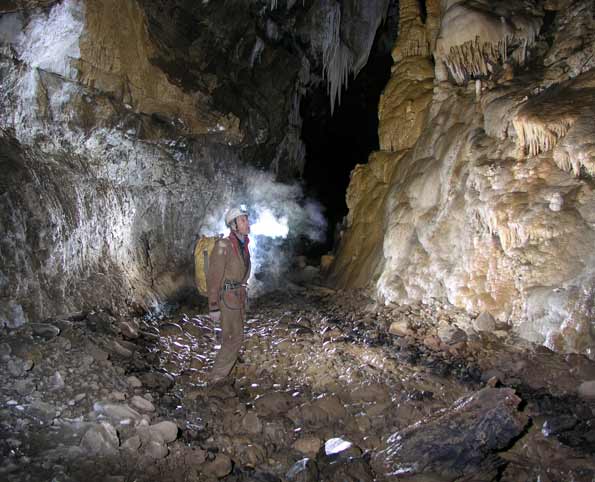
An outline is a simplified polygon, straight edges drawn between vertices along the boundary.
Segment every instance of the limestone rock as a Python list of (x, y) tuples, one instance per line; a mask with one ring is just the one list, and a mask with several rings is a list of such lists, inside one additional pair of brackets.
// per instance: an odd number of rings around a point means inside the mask
[(49, 382), (49, 386), (51, 390), (61, 390), (65, 387), (65, 383), (61, 374), (58, 370), (50, 377)]
[(322, 445), (322, 441), (319, 437), (312, 435), (307, 436), (303, 436), (297, 439), (293, 444), (293, 448), (298, 451), (309, 457), (315, 457)]
[(582, 383), (578, 388), (578, 393), (580, 397), (591, 400), (595, 399), (595, 379), (590, 381), (586, 381)]
[(496, 329), (496, 322), (493, 316), (488, 312), (483, 312), (473, 321), (473, 327), (478, 331), (494, 332)]
[[(430, 420), (397, 432), (388, 439), (387, 447), (374, 457), (374, 467), (380, 474), (386, 474), (395, 470), (405, 470), (411, 475), (419, 475), (423, 473), (437, 473), (454, 477), (461, 473), (461, 467), (465, 466), (465, 473), (483, 473), (482, 463), (491, 453), (502, 449), (522, 431), (527, 421), (527, 417), (516, 410), (520, 400), (511, 389), (485, 388), (461, 400), (447, 411), (437, 414)], [(464, 434), (463, 440), (452, 432), (453, 428), (458, 435)]]
[(142, 411), (147, 412), (154, 412), (155, 410), (155, 406), (148, 400), (143, 397), (136, 395), (135, 396), (134, 395), (130, 401), (130, 402), (134, 407)]
[(315, 482), (319, 480), (319, 472), (316, 463), (312, 460), (308, 458), (305, 458), (298, 461), (290, 468), (285, 477), (288, 481), (295, 482)]
[(119, 440), (118, 435), (114, 427), (110, 424), (106, 422), (100, 422), (102, 423), (92, 425), (85, 433), (81, 441), (81, 446), (91, 454), (96, 455), (113, 455), (117, 450), (119, 446)]
[(437, 335), (441, 342), (451, 345), (462, 342), (467, 340), (467, 336), (464, 331), (457, 327), (448, 323), (439, 323), (437, 329)]
[(219, 478), (223, 478), (231, 472), (232, 468), (232, 462), (229, 456), (222, 453), (218, 453), (215, 458), (215, 459), (206, 463), (201, 467), (202, 471), (207, 475), (213, 476)]
[(414, 334), (409, 325), (407, 321), (395, 321), (391, 323), (389, 329), (389, 333), (393, 335), (400, 336), (410, 336)]
[(138, 435), (134, 435), (129, 438), (122, 443), (121, 448), (122, 449), (131, 452), (137, 452), (141, 446), (141, 440), (139, 436)]
[(262, 430), (262, 423), (259, 418), (257, 414), (253, 411), (248, 411), (243, 418), (241, 423), (242, 425), (242, 429), (246, 432), (252, 434), (259, 434)]
[(6, 342), (2, 342), (1, 344), (0, 342), (0, 359), (4, 359), (3, 358), (8, 356), (12, 353), (12, 349), (10, 345)]
[(150, 458), (150, 459), (157, 460), (165, 458), (168, 455), (169, 451), (166, 445), (162, 443), (152, 440), (142, 445), (144, 455)]
[(59, 335), (61, 330), (56, 326), (49, 323), (30, 323), (29, 327), (30, 326), (32, 330), (34, 335), (49, 339), (55, 337)]
[(142, 417), (141, 417), (140, 413), (132, 409), (127, 404), (114, 404), (106, 402), (96, 402), (93, 406), (94, 411), (104, 415), (117, 423), (122, 423), (126, 424), (132, 422), (134, 423), (140, 421)]
[(121, 321), (118, 325), (120, 332), (125, 338), (130, 339), (136, 339), (139, 335), (137, 327), (133, 323), (129, 321)]
[(126, 378), (128, 384), (133, 388), (140, 388), (142, 387), (142, 383), (137, 377), (133, 376), (130, 376)]
[(258, 414), (263, 416), (280, 415), (287, 412), (295, 403), (290, 394), (282, 392), (270, 392), (258, 397), (254, 405)]
[(114, 340), (112, 340), (108, 347), (111, 351), (122, 357), (127, 358), (131, 358), (133, 354), (134, 353), (130, 350), (126, 348), (120, 343)]
[(170, 375), (165, 373), (157, 372), (149, 372), (147, 373), (142, 373), (137, 377), (142, 381), (143, 385), (149, 388), (164, 392), (173, 386), (175, 382), (174, 378)]
[(150, 426), (150, 430), (153, 432), (159, 433), (163, 440), (167, 443), (172, 442), (177, 439), (179, 429), (177, 425), (173, 422), (169, 421), (163, 421)]

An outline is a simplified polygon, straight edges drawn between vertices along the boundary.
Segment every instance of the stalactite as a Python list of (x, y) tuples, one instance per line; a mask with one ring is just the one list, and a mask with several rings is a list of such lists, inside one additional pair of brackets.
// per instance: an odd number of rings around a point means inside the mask
[(556, 145), (559, 139), (565, 136), (572, 124), (572, 120), (562, 118), (552, 121), (546, 123), (537, 119), (528, 119), (518, 115), (513, 121), (513, 125), (518, 135), (518, 143), (523, 155), (535, 156), (542, 152), (548, 151)]
[(471, 79), (490, 75), (494, 65), (511, 62), (517, 65), (524, 65), (527, 60), (530, 47), (533, 46), (542, 21), (538, 12), (529, 5), (511, 5), (503, 2), (499, 5), (498, 14), (494, 14), (494, 6), (483, 0), (472, 1), (463, 0), (451, 5), (444, 14), (435, 53), (437, 60), (445, 64), (457, 84), (462, 84)]
[(324, 74), (327, 78), (328, 90), (331, 102), (331, 113), (333, 113), (335, 102), (340, 103), (342, 87), (347, 85), (349, 73), (353, 65), (353, 56), (350, 50), (346, 46), (342, 44), (340, 36), (341, 16), (341, 7), (339, 3), (333, 2), (327, 12), (326, 20), (327, 24), (323, 41), (323, 56)]

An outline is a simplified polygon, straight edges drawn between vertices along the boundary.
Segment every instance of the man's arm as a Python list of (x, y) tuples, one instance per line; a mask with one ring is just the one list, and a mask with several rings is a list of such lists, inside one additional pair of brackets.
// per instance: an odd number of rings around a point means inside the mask
[(219, 311), (220, 292), (223, 280), (226, 259), (228, 247), (225, 240), (218, 240), (215, 245), (209, 257), (209, 264), (207, 276), (207, 286), (209, 306), (209, 311)]

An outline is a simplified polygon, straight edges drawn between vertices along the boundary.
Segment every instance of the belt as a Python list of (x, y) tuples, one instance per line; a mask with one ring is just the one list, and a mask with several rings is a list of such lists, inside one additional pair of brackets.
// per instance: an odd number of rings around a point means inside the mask
[(247, 287), (247, 283), (241, 283), (236, 281), (228, 280), (224, 280), (223, 287), (223, 291), (235, 290), (239, 289), (243, 287)]

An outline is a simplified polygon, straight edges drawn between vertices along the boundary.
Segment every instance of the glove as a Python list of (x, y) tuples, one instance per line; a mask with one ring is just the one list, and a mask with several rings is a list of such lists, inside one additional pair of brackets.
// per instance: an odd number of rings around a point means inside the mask
[(221, 312), (218, 310), (216, 311), (211, 311), (209, 314), (209, 316), (213, 321), (218, 322), (220, 321)]

